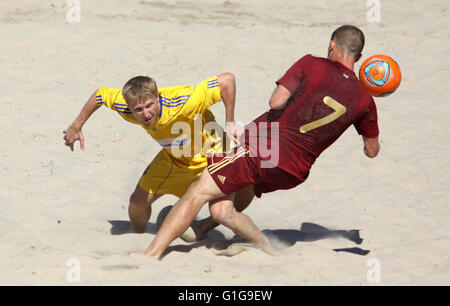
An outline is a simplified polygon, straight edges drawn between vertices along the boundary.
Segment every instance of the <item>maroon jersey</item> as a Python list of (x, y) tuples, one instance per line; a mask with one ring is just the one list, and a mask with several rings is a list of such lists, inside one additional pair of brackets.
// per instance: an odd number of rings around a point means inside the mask
[[(316, 158), (342, 134), (347, 128), (353, 124), (359, 134), (368, 137), (378, 136), (377, 112), (373, 98), (365, 92), (354, 72), (341, 64), (327, 59), (306, 55), (294, 64), (277, 83), (288, 89), (292, 95), (284, 109), (279, 111), (272, 110), (257, 118), (254, 122), (258, 123), (268, 122), (269, 129), (280, 129), (274, 134), (280, 136), (275, 140), (273, 134), (269, 131), (265, 140), (258, 134), (260, 147), (262, 142), (268, 141), (267, 146), (276, 145), (277, 140), (279, 147), (279, 154), (278, 163), (273, 165), (297, 177), (301, 178), (308, 174), (310, 169)], [(249, 142), (247, 137), (247, 148)]]

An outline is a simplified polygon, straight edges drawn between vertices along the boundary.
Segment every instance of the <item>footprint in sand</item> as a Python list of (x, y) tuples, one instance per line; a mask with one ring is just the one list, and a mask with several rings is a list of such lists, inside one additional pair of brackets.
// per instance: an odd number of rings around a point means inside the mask
[(211, 252), (218, 256), (225, 256), (230, 257), (235, 256), (245, 251), (254, 250), (259, 249), (257, 248), (251, 244), (247, 243), (237, 243), (235, 244), (230, 245), (225, 249), (217, 250), (215, 247), (219, 246), (217, 245), (213, 246), (213, 248), (211, 248)]

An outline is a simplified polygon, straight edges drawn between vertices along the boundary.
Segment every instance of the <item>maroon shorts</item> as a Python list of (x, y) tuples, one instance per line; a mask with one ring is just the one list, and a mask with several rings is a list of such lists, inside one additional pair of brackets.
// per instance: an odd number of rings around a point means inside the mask
[(250, 156), (249, 151), (244, 147), (238, 147), (226, 155), (222, 154), (208, 155), (208, 171), (221, 191), (225, 194), (229, 194), (240, 190), (249, 185), (253, 185), (254, 190), (256, 197), (261, 197), (261, 194), (283, 189), (290, 189), (297, 186), (306, 180), (308, 173), (301, 178), (299, 178), (277, 167), (269, 168), (261, 168), (261, 160), (257, 157)]

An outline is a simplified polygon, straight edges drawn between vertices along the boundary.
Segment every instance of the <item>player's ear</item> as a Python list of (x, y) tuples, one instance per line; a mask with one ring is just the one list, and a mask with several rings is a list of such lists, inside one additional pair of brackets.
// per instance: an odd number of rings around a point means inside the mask
[(330, 59), (332, 52), (335, 51), (336, 47), (336, 44), (334, 40), (331, 40), (329, 44), (328, 53), (328, 59)]

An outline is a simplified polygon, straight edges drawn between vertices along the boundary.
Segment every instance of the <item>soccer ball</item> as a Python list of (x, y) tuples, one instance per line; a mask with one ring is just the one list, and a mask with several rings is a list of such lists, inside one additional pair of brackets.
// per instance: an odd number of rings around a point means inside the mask
[(384, 97), (391, 94), (399, 87), (401, 80), (401, 73), (399, 65), (391, 57), (384, 55), (376, 55), (368, 58), (361, 66), (359, 72), (359, 79), (362, 86), (370, 95), (377, 97)]

